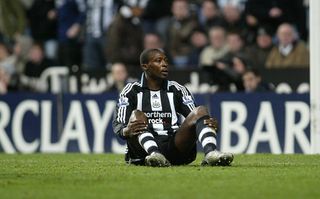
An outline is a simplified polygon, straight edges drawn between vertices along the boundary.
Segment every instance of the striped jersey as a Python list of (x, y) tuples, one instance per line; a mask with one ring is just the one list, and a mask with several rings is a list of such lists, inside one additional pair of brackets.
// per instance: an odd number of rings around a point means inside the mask
[(139, 110), (145, 113), (148, 119), (148, 130), (155, 135), (169, 135), (175, 132), (179, 127), (179, 119), (182, 114), (185, 118), (195, 107), (195, 104), (193, 96), (187, 88), (174, 81), (165, 80), (160, 90), (150, 90), (147, 85), (144, 74), (143, 74), (140, 82), (129, 83), (124, 88), (120, 94), (115, 113), (113, 123), (114, 132), (123, 138), (123, 129), (127, 124), (133, 110)]

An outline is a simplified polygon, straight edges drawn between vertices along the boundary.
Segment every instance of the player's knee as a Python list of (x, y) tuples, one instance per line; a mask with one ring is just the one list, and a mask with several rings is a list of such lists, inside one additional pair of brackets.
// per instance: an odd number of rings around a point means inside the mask
[(143, 114), (145, 113), (139, 110), (135, 110), (133, 111), (132, 112), (129, 120), (132, 121), (137, 120), (141, 120), (146, 122), (147, 124), (148, 120), (145, 114)]

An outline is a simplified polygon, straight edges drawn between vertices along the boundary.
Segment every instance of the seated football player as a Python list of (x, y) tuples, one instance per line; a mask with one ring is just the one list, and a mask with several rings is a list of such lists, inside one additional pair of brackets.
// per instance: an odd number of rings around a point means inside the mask
[[(220, 166), (225, 166), (230, 165), (233, 160), (233, 154), (229, 153), (222, 153), (216, 149), (216, 143), (217, 125), (216, 120), (210, 117), (208, 110), (205, 106), (196, 106), (192, 95), (187, 88), (174, 81), (167, 80), (169, 68), (167, 58), (163, 51), (159, 49), (145, 49), (140, 56), (140, 62), (143, 72), (140, 82), (130, 83), (126, 85), (120, 94), (113, 122), (114, 132), (122, 138), (126, 140), (128, 149), (125, 159), (127, 163), (137, 165), (158, 166), (181, 165), (192, 163), (196, 158), (197, 153), (196, 144), (197, 140), (201, 143), (205, 155), (201, 165)], [(186, 118), (181, 123), (179, 119), (181, 114)]]

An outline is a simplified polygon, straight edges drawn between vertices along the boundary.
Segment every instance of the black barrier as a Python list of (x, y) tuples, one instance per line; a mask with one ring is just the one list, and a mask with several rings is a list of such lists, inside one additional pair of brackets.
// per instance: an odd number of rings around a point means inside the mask
[[(85, 93), (83, 94), (101, 93), (107, 91), (110, 86), (110, 82), (113, 81), (110, 75), (108, 75), (108, 71), (98, 71), (87, 73), (79, 72), (70, 72), (68, 68), (62, 67), (49, 67), (41, 76), (39, 84), (44, 84), (48, 92), (57, 93), (61, 92), (68, 93)], [(304, 93), (309, 91), (309, 68), (293, 68), (287, 69), (260, 69), (261, 74), (264, 82), (273, 84), (277, 93)], [(171, 69), (168, 77), (182, 84), (189, 86), (193, 93), (212, 93), (218, 90), (215, 84), (219, 75), (213, 74), (211, 70), (191, 69), (177, 70)], [(134, 78), (140, 79), (141, 75), (141, 69), (133, 70), (129, 75)], [(233, 93), (238, 90), (230, 89)]]

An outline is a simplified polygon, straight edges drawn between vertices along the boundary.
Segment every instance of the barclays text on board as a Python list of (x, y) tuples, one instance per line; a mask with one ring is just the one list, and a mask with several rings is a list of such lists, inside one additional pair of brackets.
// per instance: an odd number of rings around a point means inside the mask
[[(123, 141), (115, 137), (112, 131), (113, 112), (116, 105), (116, 94), (86, 95), (66, 95), (60, 96), (49, 94), (10, 94), (1, 97), (0, 102), (0, 151), (7, 153), (32, 153), (36, 152), (51, 153), (79, 152), (84, 153), (101, 153), (106, 152), (123, 153), (126, 147)], [(277, 154), (284, 153), (310, 153), (310, 123), (308, 95), (294, 94), (286, 95), (266, 94), (230, 94), (196, 95), (196, 101), (205, 102), (210, 108), (211, 113), (217, 117), (220, 123), (219, 146), (220, 150), (238, 153), (250, 153), (269, 152)]]

